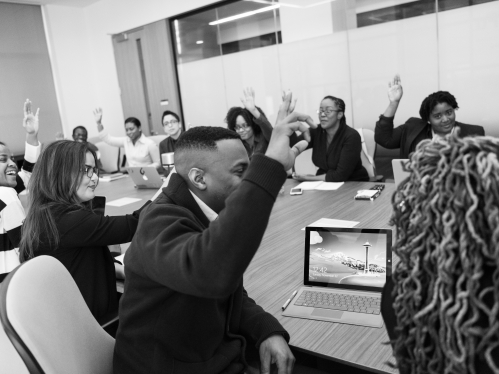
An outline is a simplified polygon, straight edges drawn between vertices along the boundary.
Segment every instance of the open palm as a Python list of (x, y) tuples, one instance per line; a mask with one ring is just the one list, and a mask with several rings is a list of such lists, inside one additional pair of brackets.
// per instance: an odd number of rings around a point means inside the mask
[(390, 102), (396, 102), (400, 101), (403, 95), (403, 91), (401, 83), (400, 76), (396, 74), (393, 80), (393, 81), (388, 83), (388, 95)]
[(24, 113), (23, 126), (28, 134), (37, 134), (39, 129), (39, 121), (38, 117), (39, 113), (39, 107), (34, 115), (32, 112), (31, 106), (31, 102), (28, 98), (24, 104)]

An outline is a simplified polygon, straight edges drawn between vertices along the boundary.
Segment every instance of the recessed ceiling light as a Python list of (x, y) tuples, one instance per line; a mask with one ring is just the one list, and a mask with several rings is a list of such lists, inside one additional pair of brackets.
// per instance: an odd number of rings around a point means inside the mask
[(203, 44), (203, 40), (199, 40), (195, 42), (197, 43), (195, 44)]
[(223, 23), (232, 21), (238, 19), (250, 16), (267, 11), (273, 10), (274, 9), (278, 9), (280, 6), (280, 4), (276, 4), (274, 5), (262, 8), (256, 10), (243, 13), (233, 16), (225, 18), (215, 21), (209, 23), (209, 25), (215, 25)]

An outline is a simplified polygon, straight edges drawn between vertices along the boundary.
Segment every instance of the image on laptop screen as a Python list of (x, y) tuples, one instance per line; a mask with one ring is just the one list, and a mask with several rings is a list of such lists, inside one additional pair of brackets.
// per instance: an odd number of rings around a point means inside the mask
[(308, 257), (306, 268), (305, 283), (331, 287), (363, 289), (382, 289), (386, 281), (387, 276), (391, 275), (391, 230), (331, 228), (307, 228), (307, 237), (308, 247), (306, 253)]

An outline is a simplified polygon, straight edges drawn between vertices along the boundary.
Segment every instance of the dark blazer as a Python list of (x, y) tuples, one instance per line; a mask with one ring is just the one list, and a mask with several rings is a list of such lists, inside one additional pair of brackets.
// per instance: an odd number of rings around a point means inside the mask
[(280, 334), (289, 340), (289, 335), (274, 317), (267, 313), (250, 298), (243, 287), (243, 274), (258, 249), (277, 195), (286, 178), (286, 174), (281, 164), (260, 154), (255, 154), (242, 182), (226, 201), (226, 205), (216, 220), (210, 223), (191, 194), (185, 181), (177, 174), (173, 174), (169, 184), (155, 201), (142, 212), (137, 232), (125, 257), (125, 290), (120, 303), (120, 323), (116, 340), (114, 359), (114, 373), (177, 373), (230, 374), (241, 373), (246, 365), (245, 352), (247, 345), (257, 346), (271, 335)]
[(42, 244), (35, 256), (47, 255), (57, 258), (68, 270), (71, 274), (91, 312), (98, 319), (110, 313), (116, 312), (118, 308), (114, 262), (107, 245), (126, 243), (131, 241), (137, 227), (140, 209), (131, 215), (109, 217), (100, 215), (86, 209), (68, 210), (63, 208), (59, 211), (52, 210), (55, 219), (60, 241), (59, 247), (55, 249), (49, 245), (48, 241), (42, 238)]
[(308, 145), (307, 149), (312, 148), (312, 162), (319, 168), (316, 175), (326, 174), (326, 182), (332, 182), (355, 181), (369, 181), (368, 173), (362, 164), (361, 157), (362, 145), (359, 133), (354, 129), (345, 124), (340, 126), (331, 143), (327, 147), (327, 133), (320, 125), (315, 129), (310, 129), (311, 140)]
[(160, 161), (161, 159), (161, 155), (165, 153), (171, 153), (175, 151), (175, 145), (177, 140), (173, 139), (170, 135), (168, 137), (161, 141), (159, 145)]
[[(419, 118), (410, 117), (406, 123), (395, 128), (393, 123), (394, 117), (386, 117), (381, 115), (379, 121), (376, 122), (375, 133), (375, 142), (388, 149), (395, 149), (400, 148), (400, 159), (409, 159), (409, 154), (415, 151), (417, 145), (423, 140), (428, 139), (432, 139), (432, 135), (431, 126)], [(460, 137), (473, 136), (481, 136), (485, 135), (484, 128), (480, 126), (460, 123), (456, 121), (456, 126), (460, 128)]]

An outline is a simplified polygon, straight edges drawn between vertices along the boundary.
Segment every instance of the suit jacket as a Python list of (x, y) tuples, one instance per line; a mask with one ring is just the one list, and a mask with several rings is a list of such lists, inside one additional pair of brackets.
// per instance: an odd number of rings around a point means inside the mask
[(125, 289), (120, 304), (120, 324), (117, 334), (114, 359), (114, 373), (175, 373), (226, 374), (241, 373), (246, 365), (244, 352), (248, 343), (258, 346), (271, 335), (280, 334), (289, 340), (289, 335), (274, 317), (266, 312), (249, 297), (243, 287), (243, 274), (260, 244), (276, 197), (287, 176), (281, 164), (261, 154), (255, 154), (242, 182), (226, 201), (226, 205), (216, 220), (210, 223), (193, 197), (185, 181), (177, 174), (173, 174), (169, 184), (162, 193), (141, 215), (137, 232), (125, 257)]
[[(395, 128), (393, 122), (394, 117), (386, 117), (381, 114), (379, 121), (377, 121), (375, 129), (375, 142), (388, 149), (393, 149), (400, 148), (400, 159), (408, 159), (410, 153), (414, 152), (418, 143), (425, 139), (432, 139), (431, 126), (419, 118), (410, 117), (406, 123)], [(464, 124), (456, 121), (455, 125), (460, 128), (460, 137), (473, 136), (481, 136), (485, 135), (483, 127), (475, 125)]]

